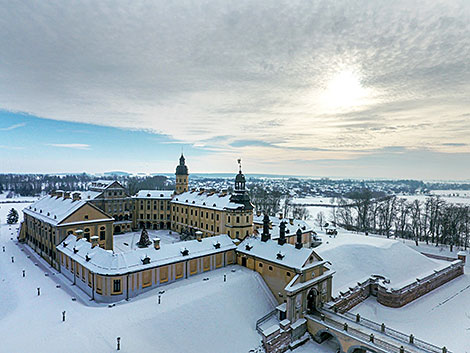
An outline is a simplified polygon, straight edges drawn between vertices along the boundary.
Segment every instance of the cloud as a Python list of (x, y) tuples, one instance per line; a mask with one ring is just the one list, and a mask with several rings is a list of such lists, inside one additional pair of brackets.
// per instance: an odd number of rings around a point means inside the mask
[(59, 148), (66, 148), (82, 150), (88, 150), (90, 149), (90, 145), (86, 144), (47, 144), (45, 145)]
[(8, 127), (2, 128), (0, 128), (0, 131), (9, 131), (22, 127), (26, 126), (26, 123), (18, 123), (20, 124), (15, 124)]
[[(115, 3), (85, 1), (68, 4), (27, 1), (9, 2), (0, 8), (1, 23), (2, 81), (9, 85), (0, 85), (0, 106), (7, 110), (26, 112), (40, 117), (133, 129), (142, 129), (170, 136), (175, 141), (200, 146), (226, 157), (242, 153), (259, 162), (265, 159), (279, 160), (345, 158), (364, 151), (389, 147), (448, 149), (451, 143), (463, 141), (470, 135), (470, 120), (466, 118), (470, 85), (470, 1), (417, 0), (336, 2), (324, 1), (283, 0), (274, 2), (244, 0), (233, 2), (206, 0), (203, 5), (183, 0), (175, 3), (164, 1), (148, 2), (131, 0)], [(336, 80), (344, 76), (350, 81), (346, 87)], [(347, 106), (340, 103), (360, 97)]]

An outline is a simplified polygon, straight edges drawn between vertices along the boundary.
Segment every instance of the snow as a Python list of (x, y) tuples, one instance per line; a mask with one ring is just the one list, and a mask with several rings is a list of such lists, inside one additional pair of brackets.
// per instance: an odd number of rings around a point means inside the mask
[[(284, 220), (286, 227), (286, 236), (290, 236), (295, 235), (298, 229), (301, 229), (302, 233), (313, 232), (313, 228), (306, 222), (302, 220), (296, 220), (298, 219), (293, 220), (293, 224), (290, 223), (290, 220), (285, 218), (281, 219), (277, 217), (271, 216), (269, 217), (272, 228), (270, 232), (271, 239), (278, 239), (280, 235), (280, 223)], [(263, 221), (264, 215), (259, 215), (261, 216), (254, 215), (253, 219), (253, 223), (263, 226)], [(263, 230), (258, 230), (259, 234)]]
[(354, 234), (340, 229), (336, 237), (321, 235), (324, 243), (314, 250), (324, 259), (332, 263), (331, 268), (336, 271), (333, 281), (333, 296), (338, 295), (340, 291), (345, 291), (373, 275), (381, 275), (390, 280), (389, 288), (399, 288), (407, 283), (412, 282), (418, 277), (424, 276), (449, 265), (451, 263), (429, 258), (413, 250), (399, 241), (383, 238)]
[(304, 344), (300, 346), (292, 351), (294, 353), (336, 353), (337, 351), (337, 344), (329, 339), (321, 344), (319, 344), (312, 340), (309, 340)]
[(189, 205), (194, 205), (200, 207), (211, 209), (221, 210), (226, 209), (237, 209), (244, 206), (237, 203), (231, 202), (231, 194), (219, 194), (210, 192), (196, 191), (189, 191), (175, 196), (171, 202), (174, 204)]
[[(114, 253), (103, 249), (97, 246), (92, 249), (92, 244), (83, 238), (79, 239), (74, 235), (69, 235), (56, 249), (95, 273), (106, 275), (113, 275), (122, 274), (147, 269), (204, 256), (235, 249), (236, 247), (231, 238), (227, 235), (220, 235), (202, 239), (201, 241), (193, 240), (172, 244), (161, 245), (161, 249), (157, 250), (151, 245), (146, 248), (138, 248), (122, 253)], [(149, 258), (149, 264), (143, 264), (143, 258)], [(183, 250), (188, 250), (188, 255), (183, 255)]]
[(18, 225), (23, 219), (23, 211), (22, 213), (23, 208), (28, 207), (32, 204), (31, 203), (23, 202), (19, 203), (15, 202), (0, 202), (0, 225), (6, 224), (6, 219), (8, 214), (11, 209), (11, 208), (15, 208), (18, 212), (19, 218)]
[[(137, 248), (136, 243), (140, 240), (141, 230), (136, 232), (130, 232), (113, 236), (113, 248), (116, 253), (127, 252), (130, 250)], [(166, 230), (147, 230), (150, 239), (156, 238), (160, 238), (160, 244), (172, 244), (180, 241), (180, 235), (174, 231)]]
[(141, 198), (160, 199), (171, 199), (175, 191), (171, 190), (141, 190), (134, 196), (132, 197), (137, 198)]
[[(369, 298), (351, 310), (354, 314), (360, 312), (361, 316), (380, 323), (383, 322), (388, 326), (406, 333), (413, 334), (418, 338), (429, 342), (440, 347), (445, 346), (453, 352), (464, 353), (470, 353), (470, 274), (467, 273), (438, 288), (401, 308), (389, 308), (380, 304), (373, 298)], [(465, 271), (470, 272), (470, 266), (466, 265)]]
[[(71, 198), (66, 198), (47, 195), (23, 210), (28, 214), (36, 218), (53, 225), (57, 225), (58, 224), (69, 216), (74, 212), (86, 204), (86, 200), (74, 200)], [(112, 218), (107, 218), (102, 221), (112, 220)]]
[[(0, 325), (2, 336), (1, 352), (29, 352), (46, 353), (116, 352), (116, 337), (121, 337), (121, 352), (151, 352), (156, 351), (170, 353), (201, 352), (247, 352), (251, 349), (259, 346), (261, 338), (255, 330), (255, 321), (272, 310), (274, 306), (259, 282), (256, 272), (237, 266), (233, 266), (205, 273), (152, 290), (128, 302), (117, 303), (113, 308), (82, 299), (81, 290), (34, 256), (30, 260), (10, 238), (8, 227), (3, 225), (0, 229), (0, 246), (6, 246), (6, 253), (0, 252)], [(157, 304), (158, 290), (165, 290), (161, 298), (162, 304)], [(66, 311), (66, 322), (62, 322), (62, 311)], [(46, 277), (42, 265), (51, 274)], [(37, 296), (37, 287), (41, 287), (41, 295)], [(223, 274), (227, 274), (227, 282), (223, 282)], [(23, 269), (27, 271), (24, 279), (21, 274)], [(11, 264), (11, 256), (15, 256), (15, 262)], [(71, 300), (72, 295), (76, 297), (76, 301)], [(55, 288), (59, 283), (62, 288)], [(209, 281), (203, 281), (207, 276)]]
[[(298, 249), (293, 245), (289, 244), (279, 245), (277, 241), (271, 240), (263, 243), (258, 237), (248, 237), (237, 247), (238, 252), (253, 256), (276, 263), (293, 268), (300, 269), (308, 262), (310, 257), (313, 253), (312, 249), (303, 248)], [(283, 258), (278, 257), (279, 253)], [(246, 250), (248, 246), (250, 250)]]

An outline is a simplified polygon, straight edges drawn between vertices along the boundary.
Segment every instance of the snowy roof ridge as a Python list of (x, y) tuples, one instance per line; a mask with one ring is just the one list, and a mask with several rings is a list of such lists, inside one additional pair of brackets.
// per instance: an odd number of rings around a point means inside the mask
[(196, 190), (197, 191), (189, 191), (176, 195), (171, 202), (175, 204), (190, 205), (194, 205), (200, 207), (211, 209), (221, 210), (226, 209), (236, 209), (243, 208), (245, 205), (231, 201), (231, 194), (219, 193), (214, 192), (210, 191)]
[(146, 198), (167, 199), (171, 199), (173, 195), (174, 191), (175, 190), (140, 190), (137, 194), (132, 197), (135, 198)]
[[(247, 237), (242, 243), (237, 246), (237, 251), (244, 254), (256, 256), (265, 260), (285, 266), (301, 270), (310, 260), (314, 253), (313, 249), (305, 248), (298, 249), (293, 245), (287, 243), (283, 245), (279, 245), (277, 241), (270, 240), (263, 242), (257, 237)], [(283, 256), (278, 256), (279, 252), (281, 252)]]
[[(152, 247), (142, 249), (138, 248), (125, 253), (114, 253), (96, 246), (93, 249), (91, 243), (82, 238), (78, 240), (75, 235), (69, 235), (56, 249), (72, 258), (90, 270), (97, 273), (105, 275), (118, 275), (161, 266), (173, 263), (236, 249), (236, 247), (231, 238), (226, 234), (208, 238), (204, 238), (200, 241), (194, 240), (170, 244), (164, 244), (158, 251)], [(149, 257), (149, 263), (143, 263), (142, 258)], [(182, 246), (188, 251), (187, 255), (181, 251)], [(217, 242), (220, 246), (215, 247), (214, 242)], [(79, 251), (73, 251), (74, 248)]]
[(30, 215), (43, 221), (54, 225), (58, 224), (81, 207), (86, 204), (86, 200), (74, 200), (71, 198), (66, 198), (47, 195), (32, 204), (28, 207), (24, 209), (25, 213)]

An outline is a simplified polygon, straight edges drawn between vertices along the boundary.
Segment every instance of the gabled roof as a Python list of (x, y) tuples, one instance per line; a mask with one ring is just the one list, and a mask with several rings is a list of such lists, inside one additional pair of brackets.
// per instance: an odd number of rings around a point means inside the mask
[[(236, 248), (231, 238), (226, 235), (204, 238), (200, 241), (194, 240), (169, 244), (162, 244), (160, 249), (156, 250), (151, 244), (148, 248), (139, 248), (123, 253), (114, 253), (96, 246), (92, 248), (91, 243), (83, 239), (77, 240), (76, 235), (69, 235), (56, 249), (65, 254), (93, 272), (104, 275), (118, 275), (143, 270), (213, 254), (230, 250), (235, 250)], [(184, 250), (188, 251), (188, 255), (183, 255)], [(145, 265), (143, 260), (148, 258)]]
[(124, 188), (118, 181), (114, 180), (95, 180), (97, 181), (92, 181), (89, 185), (89, 189), (95, 191), (101, 191), (107, 189), (112, 187), (110, 186), (116, 186), (120, 188)]
[(288, 267), (292, 268), (299, 269), (313, 262), (315, 258), (322, 260), (312, 249), (306, 248), (297, 249), (295, 246), (287, 243), (283, 245), (279, 245), (277, 241), (269, 240), (267, 242), (263, 242), (257, 237), (249, 237), (237, 246), (237, 251), (244, 254), (249, 255)]
[[(24, 213), (32, 216), (52, 225), (58, 225), (67, 218), (83, 206), (87, 204), (86, 200), (74, 200), (71, 198), (66, 198), (47, 195), (24, 209)], [(92, 207), (100, 211), (107, 218), (103, 218), (103, 220), (109, 219), (110, 220), (114, 220), (94, 206), (90, 204), (88, 204)]]
[[(301, 229), (302, 233), (313, 232), (313, 229), (306, 221), (294, 219), (292, 225), (289, 219), (285, 218), (281, 219), (277, 217), (271, 216), (269, 218), (273, 229), (270, 229), (271, 239), (279, 239), (280, 228), (279, 227), (281, 222), (284, 221), (286, 225), (286, 236), (295, 236), (298, 229)], [(259, 225), (263, 225), (263, 215), (258, 216), (254, 215), (253, 219), (253, 223)]]
[(140, 190), (134, 197), (133, 195), (134, 198), (151, 199), (171, 199), (175, 191), (171, 190)]
[(192, 205), (205, 208), (218, 210), (231, 209), (235, 210), (238, 209), (244, 209), (245, 205), (231, 201), (231, 194), (220, 194), (212, 192), (202, 191), (188, 191), (175, 196), (171, 202), (177, 204), (187, 205), (190, 206)]

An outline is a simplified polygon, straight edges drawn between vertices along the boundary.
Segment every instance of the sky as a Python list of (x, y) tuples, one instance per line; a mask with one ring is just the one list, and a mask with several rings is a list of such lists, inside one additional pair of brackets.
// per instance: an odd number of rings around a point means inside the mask
[(102, 172), (116, 170), (148, 173), (173, 171), (183, 149), (191, 172), (237, 172), (237, 158), (242, 158), (244, 172), (310, 176), (470, 180), (470, 4), (469, 0), (395, 1), (294, 1), (223, 0), (177, 1), (30, 1), (3, 1), (0, 9), (0, 172)]

